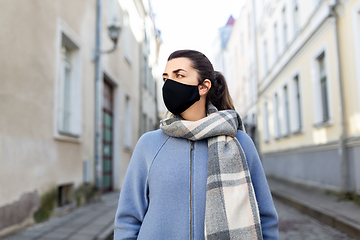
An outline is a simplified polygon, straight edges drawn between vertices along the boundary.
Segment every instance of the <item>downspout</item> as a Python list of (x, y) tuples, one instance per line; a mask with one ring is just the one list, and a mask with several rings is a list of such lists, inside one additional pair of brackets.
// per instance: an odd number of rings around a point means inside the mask
[[(259, 76), (258, 71), (259, 67), (258, 58), (257, 37), (257, 33), (256, 14), (255, 1), (251, 1), (252, 7), (252, 12), (253, 30), (255, 32), (252, 32), (253, 38), (252, 36), (253, 41), (254, 51), (254, 58), (255, 66), (256, 68), (254, 72), (255, 74), (255, 78), (252, 78), (255, 80), (255, 84), (254, 84), (256, 88), (255, 102), (257, 111), (256, 112), (256, 125), (259, 126), (258, 122), (259, 108), (259, 100), (258, 95), (259, 97), (258, 76)], [(256, 133), (255, 131), (256, 140), (255, 145), (259, 153), (261, 152), (260, 145), (260, 136), (258, 127), (256, 127)]]
[[(144, 133), (146, 132), (146, 129), (142, 129), (143, 124), (141, 123), (144, 121), (143, 116), (143, 86), (144, 78), (146, 82), (146, 77), (143, 67), (146, 63), (144, 63), (143, 51), (144, 45), (144, 41), (140, 46), (140, 65), (139, 70), (140, 74), (139, 93), (139, 116), (139, 122), (138, 137), (139, 137)], [(146, 72), (146, 69), (145, 70)]]
[(336, 12), (336, 7), (340, 4), (340, 0), (335, 0), (335, 4), (331, 6), (330, 12), (331, 10), (330, 16), (334, 18), (334, 26), (336, 46), (336, 51), (338, 62), (338, 78), (339, 84), (340, 106), (341, 128), (341, 134), (339, 140), (339, 147), (338, 151), (341, 163), (342, 191), (344, 195), (350, 191), (349, 180), (349, 172), (347, 159), (346, 146), (345, 142), (347, 137), (346, 124), (345, 108), (345, 104), (343, 90), (342, 70), (341, 65), (342, 62), (341, 59), (339, 41), (338, 20), (339, 18)]
[(97, 6), (96, 10), (97, 14), (96, 23), (96, 38), (95, 61), (95, 130), (95, 174), (95, 186), (97, 190), (101, 195), (102, 187), (102, 150), (101, 152), (102, 146), (102, 130), (101, 111), (102, 103), (101, 105), (102, 91), (101, 66), (101, 48), (100, 50), (101, 42), (101, 24), (102, 14), (101, 16), (102, 8), (102, 0), (97, 0)]

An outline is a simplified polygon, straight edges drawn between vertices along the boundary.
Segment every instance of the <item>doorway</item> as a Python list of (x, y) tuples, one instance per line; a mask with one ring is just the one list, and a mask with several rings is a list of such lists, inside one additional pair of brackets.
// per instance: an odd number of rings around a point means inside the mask
[(114, 124), (113, 118), (114, 114), (113, 109), (114, 102), (113, 95), (113, 86), (104, 78), (103, 91), (103, 105), (102, 109), (103, 131), (102, 141), (103, 151), (103, 161), (102, 171), (103, 187), (102, 192), (109, 192), (113, 190), (113, 168), (112, 170), (113, 162), (113, 122)]

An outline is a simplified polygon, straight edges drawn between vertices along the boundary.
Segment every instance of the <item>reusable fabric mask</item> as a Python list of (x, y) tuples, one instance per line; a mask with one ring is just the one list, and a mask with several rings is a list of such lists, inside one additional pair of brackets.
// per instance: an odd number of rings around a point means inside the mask
[(196, 102), (200, 100), (200, 97), (198, 87), (201, 83), (197, 85), (189, 85), (185, 84), (169, 79), (167, 79), (164, 84), (162, 89), (164, 102), (168, 110), (173, 114), (178, 115), (183, 112), (191, 106)]

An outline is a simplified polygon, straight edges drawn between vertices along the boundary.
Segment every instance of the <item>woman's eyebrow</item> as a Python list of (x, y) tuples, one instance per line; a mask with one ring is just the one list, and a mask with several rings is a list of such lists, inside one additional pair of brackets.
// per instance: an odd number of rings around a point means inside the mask
[(178, 73), (180, 71), (188, 72), (186, 70), (182, 69), (176, 69), (178, 70), (174, 70), (173, 73)]
[[(182, 69), (177, 69), (172, 72), (175, 74), (181, 71), (188, 72), (186, 70)], [(161, 74), (164, 76), (168, 76), (168, 74), (166, 73)]]

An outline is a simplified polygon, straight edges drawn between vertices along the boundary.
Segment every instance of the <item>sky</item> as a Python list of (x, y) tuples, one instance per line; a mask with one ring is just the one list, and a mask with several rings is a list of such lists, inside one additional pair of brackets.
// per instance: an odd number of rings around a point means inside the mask
[(231, 14), (236, 19), (240, 13), (243, 0), (150, 0), (155, 19), (154, 19), (156, 27), (161, 31), (161, 36), (163, 43), (160, 50), (159, 59), (159, 63), (166, 62), (167, 57), (175, 50), (184, 49), (193, 49), (202, 52), (211, 60), (211, 46), (215, 39), (218, 29), (226, 24)]
[[(240, 13), (243, 0), (150, 0), (151, 5), (154, 16), (155, 25), (161, 32), (162, 44), (160, 48), (158, 63), (158, 68), (156, 71), (156, 76), (161, 76), (165, 67), (168, 56), (174, 51), (182, 49), (193, 49), (202, 52), (212, 61), (212, 45), (215, 40), (219, 28), (225, 26), (231, 14), (236, 19)], [(162, 99), (161, 89), (162, 87), (162, 78), (158, 77), (161, 81), (158, 85), (158, 98), (161, 99), (158, 103), (160, 112), (166, 111)]]

